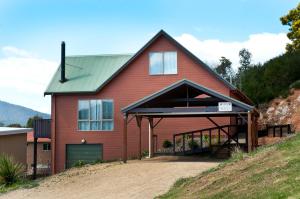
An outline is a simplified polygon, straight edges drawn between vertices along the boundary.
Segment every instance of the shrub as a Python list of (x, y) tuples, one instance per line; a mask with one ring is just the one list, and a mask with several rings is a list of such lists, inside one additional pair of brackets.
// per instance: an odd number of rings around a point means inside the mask
[(169, 148), (173, 146), (173, 145), (169, 140), (165, 140), (163, 143), (163, 148)]
[(146, 157), (149, 156), (149, 152), (146, 150), (145, 149), (142, 153), (142, 157)]
[(81, 167), (87, 164), (88, 163), (82, 160), (77, 160), (79, 161), (75, 162), (73, 166), (76, 167)]
[(300, 89), (300, 80), (298, 80), (294, 82), (289, 86), (290, 89), (295, 88), (296, 89)]
[(19, 181), (24, 170), (24, 168), (22, 164), (14, 162), (13, 158), (6, 155), (0, 155), (0, 182), (6, 185), (6, 186), (11, 185)]
[(190, 140), (188, 143), (188, 144), (191, 150), (192, 149), (193, 150), (198, 148), (199, 146), (197, 142), (193, 140)]

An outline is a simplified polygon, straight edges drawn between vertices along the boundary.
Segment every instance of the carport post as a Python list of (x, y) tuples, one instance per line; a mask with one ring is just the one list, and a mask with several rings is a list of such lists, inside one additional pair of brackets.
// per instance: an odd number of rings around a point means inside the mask
[(248, 152), (251, 152), (252, 150), (252, 114), (249, 110), (248, 113), (248, 123), (247, 121), (248, 125), (247, 135), (248, 139)]
[(153, 157), (153, 152), (154, 154), (153, 147), (153, 118), (149, 118), (148, 121), (149, 119), (149, 158)]
[(142, 140), (141, 135), (142, 137), (141, 127), (142, 117), (138, 116), (136, 116), (137, 126), (138, 124), (139, 130), (139, 138), (138, 149), (138, 153), (139, 159), (142, 159), (142, 148), (141, 144)]
[(123, 132), (123, 162), (126, 163), (127, 161), (127, 123), (128, 115), (126, 114), (124, 114), (123, 119), (124, 123)]

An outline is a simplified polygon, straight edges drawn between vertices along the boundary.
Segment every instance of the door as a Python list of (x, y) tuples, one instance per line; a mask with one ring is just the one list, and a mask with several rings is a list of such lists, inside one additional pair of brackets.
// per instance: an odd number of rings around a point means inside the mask
[(97, 161), (102, 160), (103, 152), (103, 148), (102, 144), (67, 144), (66, 147), (66, 168), (69, 168), (74, 166), (80, 162), (83, 163), (94, 163)]

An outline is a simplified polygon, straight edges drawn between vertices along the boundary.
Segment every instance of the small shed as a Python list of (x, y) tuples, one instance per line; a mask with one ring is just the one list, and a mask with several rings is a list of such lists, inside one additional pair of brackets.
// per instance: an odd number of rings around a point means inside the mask
[(0, 127), (0, 154), (5, 154), (10, 156), (14, 158), (15, 161), (23, 164), (26, 165), (27, 161), (27, 133), (28, 132), (32, 131), (32, 129), (30, 128), (22, 128), (4, 127)]

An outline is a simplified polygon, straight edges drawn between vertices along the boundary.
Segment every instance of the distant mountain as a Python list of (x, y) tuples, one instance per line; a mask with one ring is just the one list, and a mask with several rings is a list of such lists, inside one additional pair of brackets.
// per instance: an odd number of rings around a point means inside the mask
[(18, 123), (24, 126), (26, 125), (27, 121), (30, 117), (38, 115), (39, 116), (46, 119), (51, 117), (49, 116), (51, 115), (44, 113), (43, 113), (33, 110), (32, 109), (17, 105), (8, 103), (0, 100), (0, 124), (8, 125), (14, 123)]

